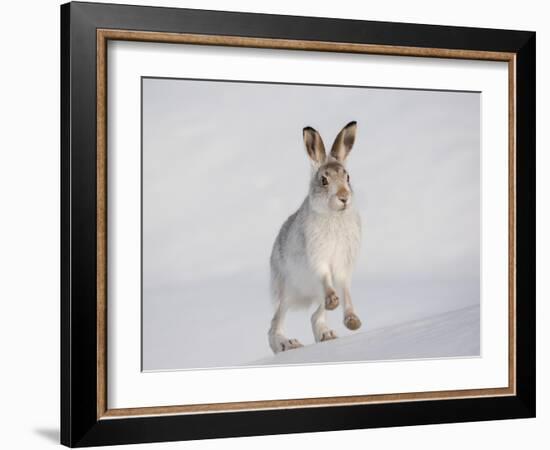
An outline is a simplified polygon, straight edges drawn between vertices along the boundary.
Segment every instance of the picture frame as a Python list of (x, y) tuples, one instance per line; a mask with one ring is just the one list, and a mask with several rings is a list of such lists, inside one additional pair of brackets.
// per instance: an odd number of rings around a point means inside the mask
[[(61, 5), (61, 444), (73, 447), (322, 431), (535, 417), (535, 371), (535, 32), (258, 14), (73, 2)], [(147, 42), (221, 47), (291, 51), (299, 55), (308, 52), (473, 61), (498, 61), (508, 64), (508, 190), (507, 241), (508, 298), (500, 300), (507, 304), (507, 331), (508, 385), (490, 388), (427, 391), (262, 400), (163, 405), (153, 404), (145, 407), (110, 408), (108, 402), (108, 367), (107, 345), (109, 337), (107, 298), (108, 259), (107, 244), (107, 179), (108, 127), (107, 44), (112, 41)]]

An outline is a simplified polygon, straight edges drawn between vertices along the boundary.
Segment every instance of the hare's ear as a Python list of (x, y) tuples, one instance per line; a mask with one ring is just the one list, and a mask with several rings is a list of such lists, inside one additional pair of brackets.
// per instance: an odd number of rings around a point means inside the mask
[(307, 153), (312, 162), (316, 165), (319, 165), (324, 163), (326, 157), (326, 153), (325, 149), (324, 144), (321, 137), (317, 131), (311, 127), (307, 127), (303, 129), (303, 137)]
[(355, 121), (352, 121), (345, 126), (339, 133), (336, 138), (333, 144), (330, 154), (331, 156), (340, 162), (344, 162), (351, 150), (353, 146), (355, 140), (357, 125)]

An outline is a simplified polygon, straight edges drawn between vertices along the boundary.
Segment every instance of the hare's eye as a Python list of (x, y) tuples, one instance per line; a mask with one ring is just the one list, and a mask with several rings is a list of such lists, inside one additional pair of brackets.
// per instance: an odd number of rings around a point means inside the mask
[(324, 175), (323, 177), (322, 175), (321, 180), (323, 186), (327, 186), (328, 184), (328, 180)]
[(350, 177), (348, 173), (347, 177), (347, 181), (349, 184), (350, 180)]

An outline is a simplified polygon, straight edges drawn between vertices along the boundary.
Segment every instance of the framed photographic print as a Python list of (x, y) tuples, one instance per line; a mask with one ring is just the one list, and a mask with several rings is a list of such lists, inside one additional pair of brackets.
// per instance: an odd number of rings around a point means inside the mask
[(71, 2), (61, 7), (61, 202), (62, 206), (61, 353), (61, 442), (70, 447), (531, 417), (535, 416), (535, 32), (531, 32)]

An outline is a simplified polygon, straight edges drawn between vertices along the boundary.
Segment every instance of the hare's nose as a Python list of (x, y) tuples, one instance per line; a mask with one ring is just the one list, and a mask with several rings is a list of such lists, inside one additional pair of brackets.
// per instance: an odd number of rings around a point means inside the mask
[(337, 198), (345, 205), (348, 201), (350, 196), (349, 194), (350, 194), (348, 190), (344, 188), (342, 188), (338, 190), (336, 194)]

